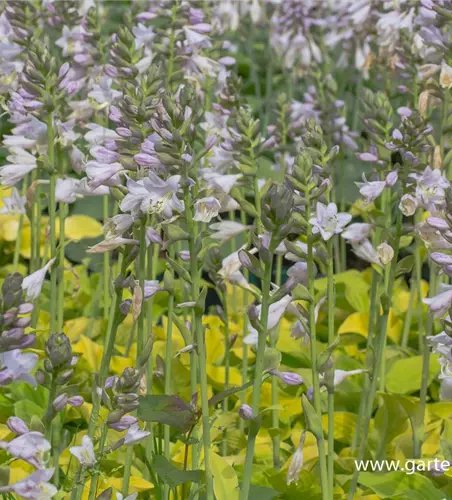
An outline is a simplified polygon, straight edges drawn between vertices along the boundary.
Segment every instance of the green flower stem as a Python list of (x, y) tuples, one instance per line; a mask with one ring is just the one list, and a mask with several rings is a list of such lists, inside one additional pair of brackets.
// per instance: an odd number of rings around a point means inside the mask
[[(273, 464), (275, 469), (279, 469), (281, 465), (280, 456), (280, 437), (278, 432), (275, 432), (275, 434), (272, 438), (273, 452)], [(272, 407), (276, 407), (278, 404), (278, 382), (276, 377), (271, 377), (271, 383), (272, 385), (271, 392)], [(277, 255), (276, 260), (276, 285), (281, 287), (282, 281), (282, 270), (283, 259), (282, 255)], [(272, 428), (279, 430), (279, 413), (277, 409), (273, 409), (272, 412)], [(277, 326), (278, 334), (270, 336), (270, 343), (272, 348), (276, 348), (276, 340), (279, 336), (279, 325)]]
[[(123, 318), (122, 314), (119, 308), (122, 300), (123, 292), (122, 287), (117, 287), (113, 299), (110, 310), (107, 333), (105, 339), (104, 351), (100, 368), (97, 386), (103, 387), (110, 363), (114, 348), (117, 329)], [(88, 435), (92, 440), (96, 431), (101, 401), (94, 389), (93, 394), (93, 406), (88, 428)], [(80, 469), (80, 473), (77, 474), (77, 487), (74, 487), (71, 494), (71, 500), (81, 499), (83, 494), (83, 488), (86, 471), (85, 469)], [(121, 252), (120, 257), (120, 275), (124, 278), (127, 268), (127, 260)]]
[[(50, 237), (50, 259), (57, 258), (56, 250), (57, 246), (56, 241), (56, 184), (56, 178), (55, 151), (54, 142), (55, 138), (53, 124), (53, 117), (50, 112), (47, 121), (48, 143), (48, 156), (49, 166), (51, 170), (49, 192), (49, 205)], [(62, 262), (58, 262), (58, 269), (55, 265), (50, 272), (51, 276), (50, 316), (50, 333), (55, 333), (57, 316), (56, 314), (57, 302), (57, 273), (60, 267), (65, 264)]]
[[(335, 292), (334, 269), (334, 261), (333, 256), (334, 248), (334, 240), (332, 237), (328, 242), (328, 259), (327, 290), (328, 316), (328, 345), (333, 344), (335, 335), (335, 317), (334, 313), (335, 307)], [(332, 494), (334, 486), (334, 383), (330, 383), (328, 389), (328, 454), (327, 458), (328, 466), (328, 485), (329, 491)], [(332, 378), (334, 379), (334, 374)]]
[[(372, 372), (370, 375), (371, 380), (367, 400), (366, 411), (365, 409), (363, 432), (360, 438), (360, 445), (358, 451), (357, 462), (363, 460), (367, 444), (368, 433), (373, 410), (373, 405), (377, 389), (384, 353), (384, 349), (386, 342), (388, 320), (395, 278), (395, 273), (397, 264), (402, 226), (402, 212), (398, 209), (397, 216), (394, 247), (394, 256), (391, 262), (389, 279), (384, 302), (382, 301), (383, 313), (378, 320), (379, 332), (374, 344), (375, 353), (374, 364)], [(356, 489), (359, 479), (359, 471), (357, 468), (354, 473), (348, 496), (348, 500), (353, 500)]]
[(65, 237), (64, 224), (65, 226), (65, 220), (67, 213), (67, 207), (65, 203), (60, 202), (59, 207), (59, 252), (60, 274), (58, 284), (58, 304), (57, 327), (58, 331), (63, 331), (64, 321), (64, 279)]
[[(142, 216), (139, 232), (139, 265), (138, 272), (139, 286), (141, 290), (142, 297), (141, 310), (138, 318), (137, 337), (137, 360), (142, 352), (145, 344), (145, 309), (143, 300), (144, 294), (144, 284), (146, 272), (146, 257), (147, 253), (146, 242), (146, 228), (147, 218)], [(133, 457), (133, 446), (129, 446), (126, 453), (126, 459), (124, 469), (122, 493), (125, 498), (128, 494)]]
[[(199, 368), (202, 422), (202, 427), (204, 454), (204, 461), (206, 477), (206, 494), (207, 500), (214, 500), (213, 485), (213, 478), (210, 466), (210, 425), (209, 418), (207, 368), (206, 353), (206, 349), (202, 321), (202, 313), (195, 306), (193, 316), (194, 324), (193, 326), (194, 340), (197, 345), (197, 349), (199, 364)], [(190, 267), (190, 272), (192, 283), (192, 299), (196, 301), (200, 294), (200, 280), (201, 270), (198, 265), (198, 258), (196, 246), (197, 234), (196, 222), (193, 220), (192, 205), (192, 200), (190, 194), (188, 179), (184, 188), (185, 212), (189, 237)], [(196, 365), (191, 365), (191, 370), (195, 369)]]
[(179, 6), (179, 1), (177, 0), (174, 4), (172, 8), (171, 21), (171, 30), (169, 40), (169, 48), (168, 67), (166, 81), (166, 88), (170, 90), (172, 75), (173, 77), (175, 54), (176, 32), (175, 22), (176, 23)]
[[(90, 488), (89, 493), (88, 500), (94, 500), (97, 495), (97, 489), (98, 479), (100, 471), (100, 463), (97, 463), (98, 467), (94, 471), (91, 477)], [(105, 445), (108, 432), (108, 428), (105, 423), (102, 428), (102, 431), (99, 443), (97, 455), (100, 460), (104, 452)]]
[[(230, 336), (228, 314), (228, 301), (227, 292), (226, 288), (222, 295), (222, 299), (223, 313), (225, 318), (224, 335), (224, 344), (225, 352), (224, 363), (225, 369), (224, 388), (225, 392), (229, 387), (230, 358)], [(226, 456), (228, 452), (227, 428), (224, 429), (221, 448), (222, 455)], [(224, 413), (228, 412), (229, 397), (224, 398), (222, 407)]]
[[(18, 226), (13, 259), (13, 272), (17, 272), (20, 256), (21, 245), (22, 237), (21, 239), (25, 214), (21, 213), (19, 216)], [(24, 179), (22, 189), (22, 196), (26, 196), (28, 185), (28, 174)]]
[[(168, 319), (166, 335), (165, 366), (165, 378), (164, 380), (165, 394), (168, 395), (172, 394), (172, 358), (173, 360), (172, 345), (173, 316), (174, 308), (174, 290), (169, 291), (168, 306)], [(164, 430), (164, 453), (166, 458), (170, 461), (170, 431), (171, 429), (169, 425), (165, 425)], [(167, 484), (165, 484), (164, 491), (164, 498), (169, 498), (169, 488)], [(170, 247), (170, 255), (174, 260), (174, 248)], [(170, 270), (173, 279), (174, 273)]]
[[(248, 328), (247, 304), (248, 302), (248, 292), (244, 288), (243, 293), (243, 305), (241, 313), (243, 317), (242, 340), (242, 361), (241, 370), (242, 384), (245, 384), (248, 380), (248, 346), (243, 340), (247, 334)], [(246, 403), (246, 391), (241, 391), (240, 397), (242, 404)], [(241, 223), (246, 226), (246, 213), (243, 211), (241, 211)], [(244, 432), (245, 426), (245, 422), (243, 419), (239, 419), (239, 429)], [(248, 282), (249, 275), (248, 270), (244, 269), (244, 275)]]
[[(376, 270), (372, 269), (371, 287), (369, 320), (368, 327), (368, 334), (366, 350), (368, 354), (366, 358), (366, 368), (370, 362), (370, 353), (373, 352), (373, 340), (374, 328), (378, 312), (377, 294), (379, 281), (380, 281), (380, 276)], [(359, 441), (365, 410), (365, 398), (361, 398), (359, 408), (356, 427), (351, 446), (351, 452), (352, 456), (355, 454)], [(369, 388), (369, 381), (368, 377), (364, 377), (362, 393), (367, 395)]]
[[(256, 356), (252, 400), (252, 408), (255, 419), (250, 422), (245, 463), (244, 469), (242, 486), (240, 496), (240, 500), (247, 500), (249, 496), (249, 492), (251, 484), (251, 479), (255, 444), (260, 425), (256, 417), (258, 417), (260, 400), (262, 380), (264, 372), (264, 359), (266, 343), (267, 329), (270, 300), (270, 290), (272, 274), (272, 263), (266, 263), (262, 286), (262, 299), (260, 320), (261, 326), (261, 330), (258, 337), (258, 344)], [(269, 247), (271, 252), (273, 249), (273, 241), (271, 241)]]
[[(315, 278), (313, 238), (311, 225), (308, 223), (307, 232), (307, 238), (308, 252), (307, 261), (308, 269), (309, 291), (312, 300), (309, 306), (310, 347), (310, 351), (312, 367), (312, 379), (314, 407), (320, 420), (322, 418), (319, 374), (317, 367), (317, 347), (316, 328), (315, 305)], [(330, 498), (329, 493), (327, 469), (327, 462), (326, 458), (323, 432), (317, 439), (319, 456), (319, 461), (321, 481), (322, 497), (325, 500)], [(311, 214), (311, 203), (308, 188), (305, 192), (306, 206), (306, 213)]]
[[(103, 281), (103, 304), (104, 306), (103, 311), (103, 315), (104, 319), (108, 319), (110, 302), (110, 255), (108, 251), (103, 254), (103, 271), (102, 275)], [(109, 216), (109, 196), (105, 195), (103, 198), (103, 221), (105, 225)]]
[[(417, 440), (416, 430), (414, 430), (415, 443), (414, 452), (414, 458), (420, 458), (422, 445), (425, 435), (424, 421), (426, 408), (426, 404), (429, 381), (430, 349), (427, 338), (432, 335), (434, 319), (433, 313), (429, 312), (426, 324), (425, 333), (423, 337), (423, 363), (420, 396), (420, 418), (421, 434)], [(430, 277), (429, 281), (430, 285), (429, 293), (429, 297), (433, 297), (436, 293), (438, 277), (436, 265), (432, 263), (430, 266)]]

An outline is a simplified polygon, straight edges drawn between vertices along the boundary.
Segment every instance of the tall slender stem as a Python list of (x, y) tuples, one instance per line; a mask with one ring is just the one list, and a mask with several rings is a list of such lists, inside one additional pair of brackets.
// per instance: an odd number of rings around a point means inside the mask
[[(204, 461), (206, 476), (206, 495), (208, 500), (213, 500), (214, 496), (213, 491), (213, 478), (210, 466), (210, 423), (209, 418), (207, 368), (206, 350), (202, 320), (202, 313), (195, 306), (193, 315), (194, 324), (193, 335), (197, 348), (199, 367), (199, 376), (201, 399), (202, 425), (202, 429), (204, 453)], [(197, 250), (197, 230), (192, 211), (192, 200), (190, 194), (190, 189), (187, 182), (184, 188), (184, 195), (187, 227), (189, 233), (190, 271), (192, 283), (192, 296), (195, 301), (200, 295), (200, 277), (201, 271), (199, 268)], [(193, 365), (190, 369), (194, 369)]]
[[(420, 423), (422, 426), (422, 432), (418, 439), (415, 440), (414, 458), (420, 458), (422, 445), (425, 435), (424, 422), (428, 389), (429, 381), (430, 348), (428, 344), (428, 337), (432, 335), (434, 319), (433, 313), (429, 311), (428, 318), (426, 324), (425, 332), (423, 338), (423, 363), (420, 393)], [(430, 268), (430, 283), (429, 296), (431, 297), (436, 294), (438, 274), (435, 264), (431, 263)], [(416, 436), (416, 429), (413, 430)]]
[[(224, 345), (225, 351), (224, 364), (225, 368), (224, 387), (225, 392), (229, 387), (230, 356), (230, 345), (229, 318), (227, 290), (225, 290), (222, 295), (223, 312), (225, 320), (224, 333)], [(223, 433), (222, 444), (221, 451), (223, 456), (226, 456), (228, 451), (228, 444), (227, 427)], [(229, 399), (227, 396), (223, 401), (223, 410), (225, 413), (228, 411)]]
[[(390, 306), (395, 279), (395, 272), (397, 264), (402, 226), (402, 212), (398, 209), (397, 214), (396, 228), (394, 246), (394, 256), (391, 262), (390, 273), (389, 279), (384, 301), (382, 301), (383, 313), (379, 320), (379, 332), (378, 336), (375, 340), (375, 354), (373, 370), (369, 375), (371, 378), (364, 418), (363, 432), (361, 438), (357, 459), (358, 464), (363, 459), (367, 443), (368, 432), (372, 416), (374, 399), (376, 394), (383, 359), (386, 340)], [(349, 500), (353, 500), (356, 489), (359, 479), (359, 470), (356, 469), (353, 476), (348, 496)]]
[[(334, 244), (334, 240), (332, 237), (328, 242), (328, 270), (327, 279), (328, 283), (327, 288), (328, 318), (328, 343), (329, 345), (333, 344), (335, 335), (335, 318), (334, 314), (335, 306), (335, 293), (334, 270), (333, 248)], [(330, 383), (328, 386), (328, 457), (328, 486), (331, 493), (333, 492), (334, 482), (334, 383)]]
[[(261, 391), (262, 379), (264, 371), (264, 357), (266, 344), (267, 328), (270, 300), (270, 291), (272, 272), (272, 263), (266, 263), (262, 285), (262, 299), (260, 319), (261, 327), (258, 338), (258, 344), (256, 356), (252, 400), (252, 409), (255, 417), (258, 416)], [(250, 488), (255, 444), (259, 428), (259, 424), (256, 419), (250, 422), (242, 487), (240, 496), (241, 500), (247, 500), (249, 495)], [(272, 246), (272, 242), (270, 242), (270, 249)]]
[[(49, 192), (49, 208), (50, 240), (50, 259), (56, 258), (56, 174), (54, 138), (53, 116), (50, 112), (47, 121), (48, 145), (48, 156), (49, 166), (51, 170)], [(57, 317), (56, 313), (57, 303), (57, 274), (59, 267), (64, 265), (61, 261), (57, 269), (53, 268), (51, 271), (51, 286), (50, 309), (50, 333), (54, 332), (56, 328), (56, 323)]]

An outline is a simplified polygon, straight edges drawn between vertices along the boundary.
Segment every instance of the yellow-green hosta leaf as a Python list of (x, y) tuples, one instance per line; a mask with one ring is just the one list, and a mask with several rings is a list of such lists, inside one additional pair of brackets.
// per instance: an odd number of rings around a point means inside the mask
[[(421, 388), (422, 370), (422, 366), (423, 360), (422, 356), (414, 356), (408, 358), (400, 359), (394, 362), (390, 367), (386, 376), (386, 389), (390, 392), (398, 394), (409, 394), (417, 391)], [(432, 355), (430, 358), (429, 369), (429, 384), (432, 382), (439, 372), (440, 366), (436, 355)]]
[(407, 474), (401, 471), (392, 471), (392, 472), (381, 474), (373, 472), (361, 472), (359, 478), (359, 482), (372, 490), (382, 498), (392, 498), (398, 495), (407, 494), (408, 500), (410, 492), (422, 492), (422, 497), (426, 500), (442, 500), (445, 498), (443, 493), (433, 485), (433, 483), (427, 478), (418, 473), (412, 474)]
[[(67, 217), (65, 220), (64, 227), (65, 236), (70, 240), (77, 241), (87, 238), (95, 238), (102, 235), (102, 224), (91, 217), (84, 215), (75, 215)], [(57, 231), (59, 229), (57, 223)]]
[(85, 336), (81, 336), (80, 340), (75, 344), (73, 346), (73, 350), (75, 354), (80, 354), (80, 363), (87, 365), (91, 372), (99, 372), (103, 351), (103, 347)]
[(227, 462), (225, 458), (221, 457), (212, 451), (210, 454), (211, 467), (213, 476), (214, 490), (216, 500), (239, 500), (239, 491), (237, 474), (232, 466)]
[[(334, 412), (334, 438), (335, 440), (343, 443), (350, 444), (354, 436), (357, 422), (357, 416), (355, 413), (345, 412)], [(329, 432), (328, 431), (328, 415), (322, 415), (322, 425), (325, 433)]]

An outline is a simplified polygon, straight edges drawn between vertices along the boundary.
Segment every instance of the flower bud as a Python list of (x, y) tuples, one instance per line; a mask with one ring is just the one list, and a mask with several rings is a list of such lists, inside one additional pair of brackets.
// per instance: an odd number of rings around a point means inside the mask
[(17, 417), (13, 416), (9, 417), (6, 423), (7, 427), (14, 433), (18, 435), (26, 434), (30, 432), (27, 426), (23, 420)]
[(108, 422), (108, 426), (113, 429), (119, 432), (120, 432), (124, 431), (128, 429), (133, 425), (139, 421), (133, 416), (127, 415), (120, 417), (120, 420), (112, 422)]
[(385, 265), (389, 264), (392, 260), (394, 256), (394, 251), (392, 247), (386, 242), (382, 242), (377, 248), (377, 253), (378, 257), (382, 263), (384, 265)]
[(52, 334), (46, 344), (45, 349), (47, 355), (54, 369), (59, 368), (65, 365), (70, 365), (72, 358), (72, 349), (70, 341), (68, 337), (63, 333), (55, 333), (57, 334)]
[(246, 420), (252, 420), (254, 417), (253, 411), (251, 407), (250, 406), (246, 404), (241, 404), (238, 410), (238, 414), (241, 419)]
[(53, 402), (53, 406), (56, 411), (58, 412), (63, 410), (66, 406), (68, 402), (68, 396), (65, 392), (55, 398)]
[(288, 385), (295, 386), (300, 385), (304, 383), (304, 381), (302, 377), (296, 373), (292, 372), (280, 372), (276, 370), (272, 370), (270, 373), (275, 376), (276, 376), (281, 379), (284, 383)]
[(403, 195), (399, 204), (399, 208), (403, 214), (403, 215), (408, 216), (413, 216), (416, 211), (417, 207), (417, 203), (416, 198), (415, 199), (412, 195), (407, 194)]
[(74, 397), (70, 397), (67, 401), (68, 404), (73, 407), (79, 407), (83, 405), (84, 403), (84, 398), (81, 396), (72, 396)]

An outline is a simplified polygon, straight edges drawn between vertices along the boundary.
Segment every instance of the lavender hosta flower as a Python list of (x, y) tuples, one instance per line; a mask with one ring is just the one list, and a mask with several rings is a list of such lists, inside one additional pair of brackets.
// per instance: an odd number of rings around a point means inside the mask
[(343, 382), (348, 378), (352, 376), (358, 375), (363, 373), (367, 370), (361, 369), (357, 369), (348, 371), (344, 370), (340, 370), (336, 369), (335, 371), (334, 369), (334, 385), (335, 387), (339, 385)]
[(136, 418), (136, 417), (129, 415), (123, 415), (120, 420), (116, 422), (108, 423), (108, 426), (113, 429), (119, 432), (121, 432), (129, 429), (130, 427), (138, 422)]
[(0, 214), (25, 214), (26, 212), (25, 208), (26, 204), (26, 197), (20, 195), (19, 191), (15, 188), (12, 188), (11, 196), (3, 198), (3, 202), (4, 206), (0, 210)]
[(0, 370), (0, 385), (4, 385), (16, 381), (24, 381), (29, 383), (34, 386), (36, 386), (36, 381), (30, 373), (33, 370), (37, 363), (39, 358), (37, 354), (33, 353), (24, 353), (19, 349), (14, 349), (8, 352), (0, 353), (1, 372)]
[(385, 265), (389, 264), (392, 260), (394, 256), (394, 251), (392, 247), (386, 242), (382, 242), (377, 248), (377, 255), (380, 261), (383, 265)]
[(162, 214), (166, 218), (171, 218), (174, 211), (181, 213), (185, 208), (184, 202), (178, 199), (177, 194), (178, 193), (181, 179), (180, 175), (176, 175), (169, 177), (166, 181), (161, 179), (154, 172), (149, 172), (147, 177), (136, 182), (129, 179), (127, 182), (128, 193), (121, 202), (120, 209), (125, 212), (140, 210), (143, 214), (154, 213)]
[(98, 82), (93, 84), (91, 89), (89, 93), (88, 92), (88, 97), (95, 100), (100, 106), (104, 106), (113, 102), (121, 96), (121, 92), (112, 88), (113, 80), (107, 76), (103, 75)]
[(140, 430), (138, 421), (129, 427), (126, 434), (124, 438), (124, 445), (133, 445), (138, 443), (150, 435), (150, 431)]
[(226, 241), (246, 231), (250, 227), (235, 221), (229, 220), (225, 220), (220, 222), (215, 222), (209, 226), (209, 230), (214, 231), (210, 236), (213, 240)]
[(89, 184), (90, 188), (95, 189), (101, 186), (115, 186), (120, 184), (120, 174), (124, 173), (124, 168), (120, 163), (102, 164), (96, 161), (89, 161), (86, 165), (85, 171), (89, 180)]
[(441, 87), (445, 89), (451, 89), (452, 87), (452, 67), (448, 65), (444, 60), (441, 65), (441, 69), (439, 81)]
[(381, 266), (382, 264), (377, 253), (370, 240), (366, 239), (357, 243), (352, 243), (352, 249), (356, 256), (367, 262)]
[(77, 458), (82, 466), (88, 467), (92, 467), (96, 461), (96, 457), (94, 451), (93, 443), (91, 439), (88, 435), (83, 436), (81, 446), (73, 446), (69, 448), (70, 453)]
[(54, 468), (50, 468), (48, 469), (41, 469), (37, 470), (27, 477), (11, 485), (0, 487), (0, 493), (5, 493), (12, 492), (25, 499), (36, 500), (48, 500), (54, 497), (58, 493), (58, 489), (54, 485), (49, 482), (54, 474)]
[(241, 404), (238, 410), (238, 414), (241, 419), (246, 420), (250, 420), (254, 419), (254, 416), (252, 408), (247, 404)]
[(308, 267), (307, 263), (303, 261), (297, 262), (287, 270), (287, 274), (288, 278), (292, 278), (296, 283), (306, 284), (308, 280)]
[(63, 202), (69, 204), (74, 203), (77, 199), (79, 197), (78, 193), (78, 189), (80, 182), (80, 180), (73, 178), (63, 178), (65, 179), (57, 178), (56, 183), (55, 196), (56, 202)]
[(439, 293), (433, 297), (423, 299), (424, 304), (428, 305), (430, 312), (437, 318), (442, 318), (447, 313), (449, 309), (452, 305), (452, 286), (443, 284)]
[(6, 450), (13, 458), (24, 460), (39, 469), (44, 469), (43, 454), (51, 449), (50, 442), (46, 439), (42, 433), (32, 431), (14, 438), (11, 442), (0, 441), (0, 448)]
[(162, 288), (160, 285), (158, 280), (145, 280), (144, 283), (144, 289), (143, 298), (146, 299), (153, 297), (156, 293), (162, 290)]
[[(277, 326), (287, 309), (290, 303), (293, 301), (293, 297), (291, 295), (287, 295), (278, 301), (270, 305), (268, 313), (267, 325), (267, 329), (271, 330)], [(248, 327), (248, 334), (243, 340), (243, 342), (249, 345), (257, 345), (258, 341), (258, 333), (250, 324)], [(260, 320), (262, 320), (261, 316), (262, 308), (261, 304), (256, 307), (256, 311)]]
[(208, 223), (214, 218), (217, 217), (221, 207), (220, 203), (214, 196), (210, 196), (205, 198), (200, 199), (195, 202), (195, 214), (193, 220), (201, 222)]
[(303, 466), (304, 460), (303, 451), (306, 435), (306, 431), (303, 431), (301, 435), (299, 444), (296, 451), (293, 455), (288, 469), (286, 481), (287, 485), (289, 485), (292, 483), (298, 484), (299, 479), (301, 471)]
[(355, 183), (359, 189), (359, 191), (364, 200), (366, 204), (369, 204), (380, 196), (386, 186), (386, 181), (367, 181), (364, 173), (362, 177), (364, 182), (355, 182)]
[(129, 230), (133, 224), (134, 218), (129, 214), (117, 214), (107, 220), (103, 227), (103, 231), (107, 240), (113, 238), (122, 236), (125, 232)]
[(316, 217), (309, 220), (309, 223), (313, 226), (312, 230), (313, 234), (318, 234), (319, 232), (324, 240), (327, 241), (335, 234), (340, 234), (344, 228), (352, 219), (352, 215), (347, 213), (338, 213), (336, 204), (331, 203), (327, 206), (319, 202), (316, 204)]
[(351, 243), (358, 243), (368, 238), (372, 229), (372, 225), (367, 223), (353, 223), (348, 226), (341, 234), (342, 238)]
[(296, 373), (292, 372), (281, 372), (277, 370), (271, 370), (270, 372), (272, 375), (277, 377), (281, 379), (286, 385), (295, 386), (301, 385), (305, 382), (304, 381), (302, 377)]
[(35, 156), (20, 148), (12, 148), (9, 150), (13, 153), (7, 156), (8, 163), (0, 168), (0, 184), (11, 187), (18, 183), (20, 181), (28, 174), (37, 167), (37, 162)]
[(90, 130), (84, 135), (84, 139), (90, 144), (104, 144), (109, 141), (119, 139), (120, 137), (115, 131), (101, 126), (97, 124), (93, 123), (87, 123), (86, 128)]
[(53, 258), (42, 268), (28, 276), (24, 278), (22, 284), (22, 288), (26, 293), (26, 300), (36, 300), (39, 296), (41, 292), (45, 277), (48, 271), (49, 271), (56, 259)]
[(17, 417), (13, 416), (8, 418), (6, 424), (10, 431), (18, 435), (26, 434), (30, 432), (27, 426), (23, 420)]
[(88, 249), (86, 253), (103, 253), (111, 251), (116, 249), (124, 245), (139, 245), (139, 240), (132, 239), (128, 238), (118, 237), (113, 237), (115, 238), (107, 239)]
[(428, 167), (426, 167), (422, 174), (413, 174), (409, 176), (416, 179), (417, 183), (415, 192), (418, 205), (427, 209), (431, 212), (434, 212), (442, 208), (445, 204), (445, 191), (450, 185), (448, 181), (441, 175), (441, 170)]
[(406, 194), (402, 196), (402, 197), (399, 204), (399, 208), (403, 214), (404, 215), (408, 217), (414, 215), (416, 211), (418, 204), (416, 198), (409, 194)]

